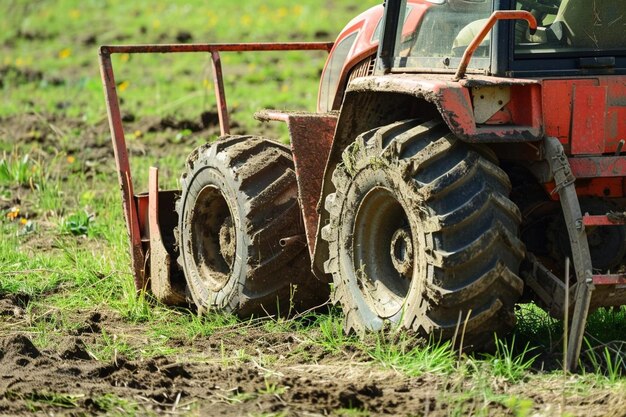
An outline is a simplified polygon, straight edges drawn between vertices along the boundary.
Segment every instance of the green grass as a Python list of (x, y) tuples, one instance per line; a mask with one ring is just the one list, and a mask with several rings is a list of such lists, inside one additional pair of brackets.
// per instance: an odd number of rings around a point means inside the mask
[(380, 333), (376, 338), (374, 345), (365, 347), (366, 351), (371, 358), (385, 367), (393, 369), (401, 373), (412, 377), (416, 377), (427, 373), (432, 374), (448, 375), (455, 371), (457, 363), (457, 355), (451, 347), (449, 342), (443, 343), (432, 342), (425, 345), (423, 341), (419, 341), (403, 334), (390, 338)]
[(484, 359), (490, 370), (491, 375), (497, 378), (502, 378), (507, 381), (512, 382), (517, 382), (522, 380), (526, 377), (529, 370), (531, 370), (534, 363), (539, 354), (533, 354), (537, 349), (530, 346), (528, 341), (518, 354), (516, 351), (515, 338), (514, 336), (510, 342), (496, 337), (495, 342), (496, 349), (494, 354), (485, 354)]
[(339, 312), (334, 311), (327, 316), (319, 316), (316, 321), (318, 331), (312, 335), (312, 342), (322, 347), (326, 352), (335, 353), (340, 352), (348, 346), (354, 344), (357, 340), (352, 336), (344, 334), (342, 319)]
[[(195, 0), (179, 4), (155, 3), (153, 7), (116, 1), (108, 3), (60, 0), (29, 4), (19, 1), (5, 1), (0, 6), (0, 14), (13, 17), (0, 22), (0, 42), (11, 46), (4, 49), (0, 65), (11, 69), (3, 89), (10, 96), (0, 107), (0, 115), (20, 113), (35, 108), (40, 111), (65, 114), (94, 122), (104, 118), (102, 92), (96, 58), (96, 47), (101, 44), (175, 42), (178, 35), (184, 32), (191, 33), (194, 42), (222, 42), (318, 40), (332, 41), (340, 29), (354, 12), (347, 12), (348, 2), (336, 4), (333, 8), (314, 0), (305, 0), (295, 4), (279, 0), (239, 3), (228, 2), (212, 3)], [(324, 59), (324, 53), (283, 53), (224, 54), (223, 60), (230, 107), (246, 125), (256, 125), (249, 110), (267, 107), (314, 109), (318, 74)], [(114, 56), (124, 109), (136, 115), (154, 114), (158, 115), (177, 114), (192, 116), (199, 114), (198, 109), (215, 108), (206, 54), (182, 56)], [(371, 0), (358, 5), (364, 9), (379, 2)], [(243, 81), (254, 88), (233, 88)], [(37, 96), (42, 101), (33, 106), (29, 97)], [(27, 86), (14, 88), (13, 83), (29, 81)], [(286, 65), (267, 64), (274, 59), (284, 61)], [(32, 44), (41, 44), (42, 48), (33, 48)]]
[(30, 158), (28, 154), (21, 156), (16, 153), (8, 154), (5, 153), (1, 159), (0, 157), (0, 183), (6, 187), (17, 186), (35, 186), (35, 180), (37, 172), (37, 167)]
[(132, 401), (117, 396), (112, 394), (105, 394), (94, 399), (94, 405), (97, 410), (111, 416), (132, 416), (139, 415), (139, 411), (143, 415), (146, 411), (141, 409), (138, 404)]

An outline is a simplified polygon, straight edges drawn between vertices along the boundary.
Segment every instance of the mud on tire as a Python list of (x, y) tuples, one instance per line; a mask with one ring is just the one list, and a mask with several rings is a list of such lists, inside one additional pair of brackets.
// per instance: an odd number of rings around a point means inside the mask
[(343, 162), (338, 165), (332, 178), (336, 191), (326, 197), (325, 206), (331, 221), (322, 229), (322, 237), (329, 242), (329, 258), (325, 264), (326, 273), (332, 273), (335, 287), (334, 300), (343, 306), (346, 331), (379, 331), (386, 323), (397, 324), (424, 334), (453, 338), (460, 316), (463, 324), (469, 314), (465, 330), (465, 343), (478, 346), (493, 339), (493, 332), (509, 330), (514, 324), (513, 306), (523, 291), (523, 282), (517, 275), (525, 250), (517, 236), (521, 217), (518, 209), (507, 197), (511, 187), (507, 175), (495, 164), (496, 159), (487, 148), (469, 145), (457, 139), (440, 120), (425, 122), (410, 120), (396, 123), (361, 134), (343, 153)]
[(200, 310), (210, 309), (234, 312), (241, 316), (277, 314), (283, 315), (322, 304), (328, 297), (328, 285), (317, 280), (310, 272), (310, 262), (306, 245), (301, 241), (281, 246), (279, 242), (282, 238), (304, 234), (297, 194), (297, 187), (292, 158), (288, 148), (271, 140), (250, 136), (225, 137), (212, 144), (203, 145), (192, 152), (187, 161), (187, 168), (181, 179), (182, 193), (177, 205), (179, 220), (177, 237), (180, 250), (179, 263), (184, 271), (191, 298)]

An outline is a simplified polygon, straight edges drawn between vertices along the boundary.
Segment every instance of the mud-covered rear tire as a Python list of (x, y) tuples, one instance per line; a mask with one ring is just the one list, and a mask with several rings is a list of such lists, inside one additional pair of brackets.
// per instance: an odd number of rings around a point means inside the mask
[(487, 147), (474, 146), (458, 140), (441, 120), (425, 122), (410, 119), (363, 133), (343, 152), (343, 162), (338, 165), (332, 178), (336, 191), (326, 197), (325, 206), (331, 221), (322, 229), (322, 237), (329, 242), (329, 256), (324, 269), (333, 275), (335, 289), (334, 300), (344, 308), (346, 331), (377, 331), (389, 323), (415, 330), (425, 335), (446, 338), (453, 337), (460, 321), (465, 330), (465, 344), (477, 347), (493, 340), (493, 332), (505, 332), (514, 325), (514, 305), (522, 294), (523, 282), (517, 275), (525, 250), (517, 235), (521, 217), (518, 209), (508, 198), (511, 186), (507, 176), (496, 164), (496, 158)]
[(214, 143), (201, 146), (191, 153), (181, 179), (182, 193), (176, 207), (179, 215), (178, 240), (180, 252), (179, 263), (183, 269), (192, 300), (201, 311), (218, 310), (236, 313), (243, 317), (293, 313), (323, 304), (328, 298), (328, 285), (317, 280), (310, 271), (310, 260), (304, 239), (292, 239), (280, 246), (283, 238), (304, 235), (301, 213), (297, 198), (297, 186), (292, 157), (287, 147), (267, 139), (250, 136), (225, 137)]

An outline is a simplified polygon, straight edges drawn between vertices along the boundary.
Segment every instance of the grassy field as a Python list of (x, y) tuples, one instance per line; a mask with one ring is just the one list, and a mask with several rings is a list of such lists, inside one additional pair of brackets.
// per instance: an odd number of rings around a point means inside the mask
[[(331, 40), (356, 13), (380, 1), (324, 0), (241, 2), (222, 1), (47, 1), (5, 0), (0, 5), (0, 209), (0, 415), (32, 414), (79, 415), (241, 415), (262, 416), (315, 415), (367, 416), (372, 415), (626, 415), (626, 382), (623, 343), (626, 326), (626, 311), (600, 311), (592, 316), (580, 375), (561, 373), (562, 326), (533, 305), (519, 306), (518, 326), (514, 334), (496, 342), (495, 352), (468, 356), (440, 343), (426, 344), (407, 335), (379, 334), (360, 340), (342, 334), (340, 310), (286, 319), (241, 320), (214, 312), (199, 318), (193, 311), (163, 307), (146, 296), (136, 297), (97, 60), (99, 44)], [(114, 61), (137, 192), (146, 187), (148, 166), (157, 165), (161, 169), (162, 187), (177, 187), (186, 154), (199, 145), (218, 137), (208, 56), (200, 55), (116, 56)], [(315, 110), (317, 85), (325, 53), (229, 53), (223, 56), (228, 103), (233, 116), (233, 132), (261, 133), (282, 141), (288, 141), (283, 126), (261, 125), (252, 118), (254, 111), (264, 108)]]

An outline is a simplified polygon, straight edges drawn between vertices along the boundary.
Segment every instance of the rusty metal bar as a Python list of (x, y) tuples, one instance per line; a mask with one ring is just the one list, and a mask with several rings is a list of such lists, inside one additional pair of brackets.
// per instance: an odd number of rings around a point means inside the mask
[(615, 275), (593, 275), (592, 280), (593, 278), (593, 284), (602, 286), (603, 285), (626, 285), (626, 274), (617, 274)]
[(133, 187), (127, 149), (124, 134), (113, 69), (110, 54), (101, 49), (100, 54), (100, 63), (101, 75), (107, 107), (107, 111), (119, 180), (121, 186), (123, 207), (131, 246), (131, 257), (136, 290), (145, 289), (144, 266), (144, 256), (141, 244), (139, 222), (135, 205)]
[(218, 51), (211, 51), (211, 58), (213, 73), (213, 79), (216, 98), (218, 106), (218, 114), (221, 134), (222, 136), (230, 133), (229, 121), (229, 117), (225, 94), (223, 79), (223, 75), (220, 55)]
[(531, 30), (537, 30), (537, 22), (534, 16), (530, 12), (524, 11), (494, 11), (479, 33), (474, 38), (465, 51), (461, 60), (461, 62), (453, 79), (457, 81), (464, 77), (466, 71), (472, 56), (476, 50), (493, 27), (498, 20), (526, 20), (529, 24)]
[(257, 51), (294, 51), (317, 50), (331, 51), (333, 44), (332, 42), (290, 42), (286, 43), (243, 43), (199, 44), (155, 44), (133, 45), (113, 45), (101, 47), (101, 53), (113, 54), (116, 53), (125, 53), (129, 54), (138, 53), (162, 53), (205, 52), (209, 53), (214, 52), (234, 52)]

